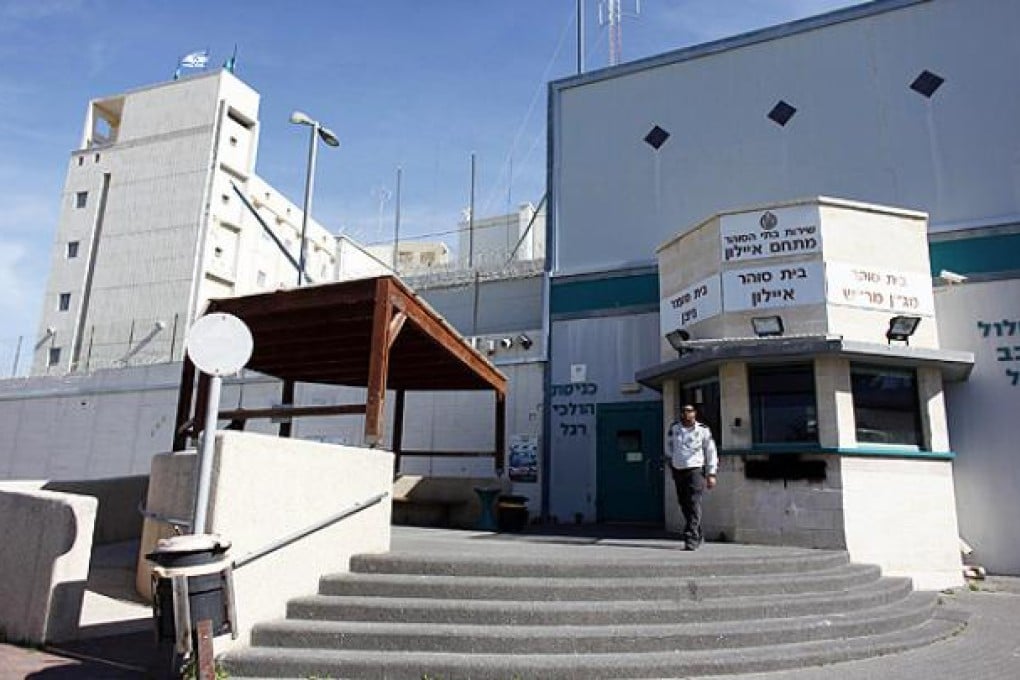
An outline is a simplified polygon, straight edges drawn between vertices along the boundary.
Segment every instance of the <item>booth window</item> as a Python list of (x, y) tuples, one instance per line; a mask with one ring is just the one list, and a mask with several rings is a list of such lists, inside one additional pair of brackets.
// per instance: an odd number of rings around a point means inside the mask
[(814, 373), (812, 364), (798, 364), (779, 366), (749, 366), (749, 385), (753, 444), (818, 444), (818, 433)]
[(922, 447), (923, 439), (915, 371), (908, 369), (896, 369), (887, 367), (851, 364), (851, 378), (856, 426), (856, 437), (859, 444), (889, 444)]

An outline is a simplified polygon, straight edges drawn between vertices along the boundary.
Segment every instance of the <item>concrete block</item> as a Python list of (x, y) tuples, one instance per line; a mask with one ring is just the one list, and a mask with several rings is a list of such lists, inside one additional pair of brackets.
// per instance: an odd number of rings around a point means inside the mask
[(22, 488), (0, 487), (0, 576), (0, 633), (9, 641), (36, 645), (73, 639), (77, 634), (90, 559), (97, 504), (96, 498)]
[[(217, 432), (207, 530), (232, 541), (230, 555), (235, 561), (281, 538), (307, 528), (377, 494), (392, 493), (393, 454), (387, 451), (229, 431)], [(315, 593), (321, 575), (347, 571), (352, 554), (387, 552), (390, 544), (391, 497), (234, 571), (239, 637), (235, 641), (226, 636), (215, 639), (217, 652), (246, 643), (254, 623), (284, 616), (288, 599)], [(162, 454), (154, 458), (149, 497), (149, 510), (186, 518), (192, 516), (192, 476), (196, 460), (195, 454)], [(139, 582), (149, 585), (147, 565), (139, 570)], [(142, 555), (152, 549), (143, 540)]]

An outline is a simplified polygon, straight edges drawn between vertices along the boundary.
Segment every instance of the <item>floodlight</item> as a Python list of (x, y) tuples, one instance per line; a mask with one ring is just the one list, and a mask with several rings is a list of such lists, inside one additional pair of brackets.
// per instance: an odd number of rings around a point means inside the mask
[(784, 332), (784, 325), (781, 317), (776, 315), (761, 317), (752, 317), (751, 322), (755, 334), (759, 337), (775, 337), (782, 336)]
[(676, 329), (664, 335), (666, 339), (675, 350), (682, 353), (685, 348), (684, 343), (688, 341), (691, 337), (689, 332), (683, 329)]
[(531, 338), (525, 334), (520, 334), (516, 339), (523, 349), (527, 350), (534, 344)]
[(922, 317), (916, 316), (901, 315), (892, 317), (889, 323), (889, 327), (886, 333), (886, 337), (889, 343), (894, 340), (904, 342), (909, 345), (909, 338), (916, 330)]

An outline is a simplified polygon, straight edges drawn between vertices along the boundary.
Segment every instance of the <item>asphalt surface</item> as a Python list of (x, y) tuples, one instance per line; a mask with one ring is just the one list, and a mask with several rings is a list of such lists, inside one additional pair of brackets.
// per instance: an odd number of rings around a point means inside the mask
[[(970, 587), (942, 594), (946, 604), (969, 613), (969, 622), (961, 634), (925, 647), (887, 656), (802, 669), (734, 676), (712, 676), (720, 680), (861, 680), (890, 677), (899, 680), (939, 680), (943, 678), (966, 678), (970, 680), (1000, 680), (1020, 678), (1020, 578), (990, 576), (987, 580), (971, 582)], [(108, 554), (97, 557), (88, 587), (104, 590), (100, 597), (87, 599), (84, 613), (88, 617), (90, 605), (111, 612), (107, 620), (87, 626), (85, 639), (44, 649), (32, 649), (0, 643), (0, 680), (31, 678), (35, 680), (114, 680), (149, 677), (156, 646), (150, 620), (145, 618), (145, 608), (123, 588), (119, 591), (109, 586), (120, 570), (126, 575), (130, 570)], [(393, 549), (408, 550), (423, 545), (422, 534), (395, 528)], [(574, 533), (568, 540), (580, 543), (597, 542), (606, 547), (620, 540), (618, 536), (587, 532)], [(519, 550), (530, 540), (551, 540), (547, 537), (518, 536), (513, 538)], [(130, 555), (130, 545), (118, 554)]]

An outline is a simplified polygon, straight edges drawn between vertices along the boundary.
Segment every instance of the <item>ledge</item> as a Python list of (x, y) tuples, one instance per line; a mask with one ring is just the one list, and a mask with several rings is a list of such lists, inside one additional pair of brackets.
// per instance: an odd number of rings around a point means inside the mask
[(831, 455), (853, 457), (870, 457), (903, 458), (938, 460), (952, 460), (956, 458), (956, 453), (952, 451), (928, 451), (916, 449), (915, 447), (886, 445), (851, 447), (842, 448), (811, 446), (793, 446), (778, 448), (769, 447), (746, 449), (723, 449), (718, 453), (722, 456), (775, 455), (801, 455), (805, 454), (820, 455)]

